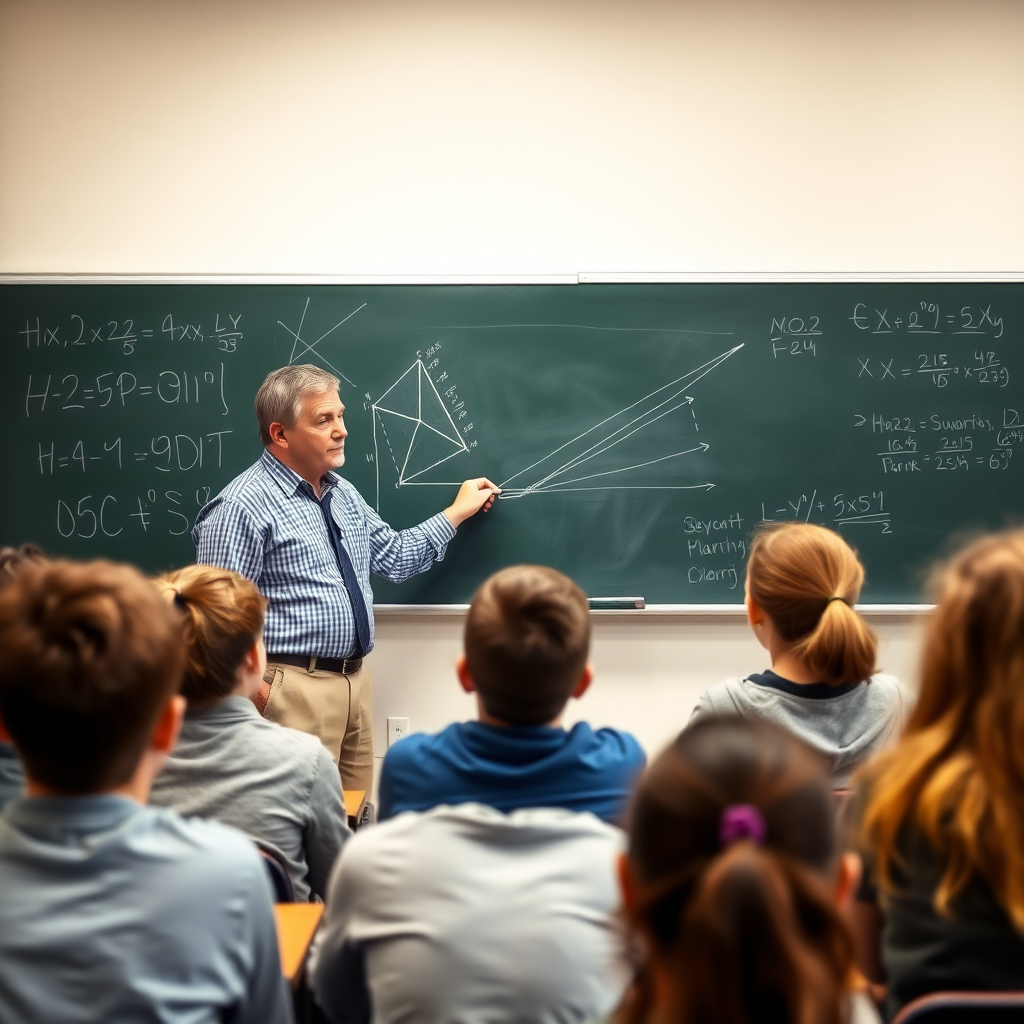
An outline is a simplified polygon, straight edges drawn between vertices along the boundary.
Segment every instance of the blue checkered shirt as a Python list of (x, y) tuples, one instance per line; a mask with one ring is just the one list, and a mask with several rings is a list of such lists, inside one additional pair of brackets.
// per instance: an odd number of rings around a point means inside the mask
[[(264, 637), (268, 652), (336, 658), (352, 657), (358, 644), (353, 612), (322, 513), (311, 485), (265, 450), (259, 461), (231, 482), (199, 512), (193, 532), (197, 562), (231, 569), (254, 581), (269, 601)], [(443, 512), (412, 528), (395, 532), (362, 498), (350, 482), (330, 472), (321, 481), (322, 493), (330, 493), (330, 508), (356, 572), (368, 612), (372, 648), (374, 628), (370, 571), (399, 583), (442, 559), (455, 530)]]

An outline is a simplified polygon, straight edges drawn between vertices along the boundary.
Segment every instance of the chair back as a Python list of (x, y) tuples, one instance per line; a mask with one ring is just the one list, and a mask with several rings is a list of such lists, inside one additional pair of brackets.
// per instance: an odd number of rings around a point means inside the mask
[(982, 1024), (1022, 1024), (1024, 1020), (1024, 991), (1012, 992), (938, 992), (919, 998), (904, 1006), (893, 1020), (892, 1024)]
[(257, 842), (257, 848), (263, 860), (273, 890), (275, 903), (295, 903), (295, 896), (292, 884), (285, 867), (279, 855), (273, 850)]

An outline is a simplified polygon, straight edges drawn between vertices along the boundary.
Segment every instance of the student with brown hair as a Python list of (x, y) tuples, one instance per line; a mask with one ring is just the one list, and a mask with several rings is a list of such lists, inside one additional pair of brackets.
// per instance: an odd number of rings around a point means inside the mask
[(862, 887), (861, 900), (878, 900), (884, 916), (880, 955), (888, 976), (887, 1012), (893, 1014), (916, 997), (938, 990), (1024, 990), (1024, 801), (1020, 790), (1024, 779), (1024, 530), (979, 539), (953, 558), (936, 581), (937, 605), (925, 635), (918, 699), (899, 744), (868, 767), (850, 811), (860, 823), (861, 844), (871, 883)]
[(478, 721), (453, 724), (436, 735), (415, 734), (390, 748), (382, 766), (379, 788), (379, 818), (383, 820), (406, 810), (424, 810), (441, 804), (482, 803), (504, 812), (526, 807), (556, 807), (589, 812), (617, 824), (645, 759), (638, 742), (626, 732), (579, 723), (565, 731), (560, 722), (568, 699), (582, 697), (589, 687), (594, 673), (588, 662), (591, 626), (586, 596), (568, 577), (548, 567), (523, 565), (506, 568), (487, 579), (474, 595), (464, 626), (464, 652), (455, 665), (462, 690), (477, 695)]
[(202, 1024), (229, 1019), (238, 1024), (290, 1021), (292, 1004), (282, 979), (268, 879), (254, 847), (244, 836), (215, 822), (185, 821), (173, 812), (145, 806), (149, 788), (178, 732), (185, 701), (177, 695), (182, 663), (179, 624), (151, 583), (130, 567), (98, 562), (82, 564), (58, 561), (23, 567), (0, 592), (0, 717), (25, 767), (27, 796), (8, 805), (0, 818), (0, 1020), (12, 1024), (145, 1020)]
[(788, 734), (770, 724), (735, 718), (704, 721), (684, 731), (642, 777), (632, 805), (627, 853), (619, 864), (625, 920), (637, 954), (637, 975), (616, 1018), (619, 1024), (843, 1024), (878, 1020), (865, 995), (852, 995), (854, 945), (841, 914), (860, 874), (856, 857), (840, 854), (833, 799), (818, 758)]
[(824, 758), (834, 787), (847, 788), (852, 772), (896, 737), (910, 702), (894, 677), (875, 673), (878, 639), (854, 607), (865, 575), (856, 554), (839, 534), (811, 523), (764, 524), (754, 533), (745, 574), (747, 618), (759, 641), (771, 656), (771, 669), (739, 679), (729, 679), (702, 694), (690, 722), (714, 715), (735, 714), (772, 721), (798, 736)]
[[(24, 772), (13, 744), (0, 739), (0, 811), (11, 801), (24, 793)], [(46, 560), (42, 550), (34, 544), (28, 543), (16, 547), (0, 547), (0, 588), (10, 581), (24, 565), (37, 563)]]
[(297, 900), (326, 895), (330, 870), (349, 833), (336, 763), (316, 737), (262, 719), (252, 700), (263, 678), (267, 660), (262, 639), (265, 601), (251, 581), (227, 569), (193, 565), (160, 577), (156, 584), (182, 618), (185, 668), (181, 692), (189, 702), (177, 745), (153, 785), (150, 803), (172, 807), (182, 814), (213, 818), (245, 831), (284, 862)]

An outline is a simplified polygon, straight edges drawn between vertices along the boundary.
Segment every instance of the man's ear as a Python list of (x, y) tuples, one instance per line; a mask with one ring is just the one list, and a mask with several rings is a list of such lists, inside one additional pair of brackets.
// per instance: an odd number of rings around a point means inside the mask
[(469, 672), (467, 661), (464, 653), (457, 658), (455, 665), (456, 673), (463, 691), (468, 694), (475, 692), (475, 685)]
[(573, 692), (572, 691), (571, 697), (578, 699), (582, 697), (588, 690), (592, 682), (594, 674), (593, 666), (588, 662), (585, 666), (582, 674)]
[(275, 421), (270, 424), (268, 430), (272, 444), (287, 448), (289, 447), (289, 443), (285, 434), (286, 426), (282, 423)]
[(150, 738), (150, 748), (161, 753), (171, 753), (175, 747), (186, 707), (186, 700), (183, 696), (176, 694), (170, 698), (162, 710)]
[(841, 857), (835, 888), (835, 900), (837, 907), (844, 908), (852, 902), (861, 878), (862, 870), (861, 858), (855, 853), (846, 851)]

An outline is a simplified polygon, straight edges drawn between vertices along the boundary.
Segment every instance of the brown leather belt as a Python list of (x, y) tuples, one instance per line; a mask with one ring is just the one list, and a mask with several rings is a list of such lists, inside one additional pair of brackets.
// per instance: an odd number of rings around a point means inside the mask
[(363, 658), (323, 658), (316, 656), (310, 656), (287, 654), (273, 654), (267, 653), (267, 662), (285, 664), (298, 667), (309, 673), (319, 670), (346, 675), (353, 675), (360, 671)]

